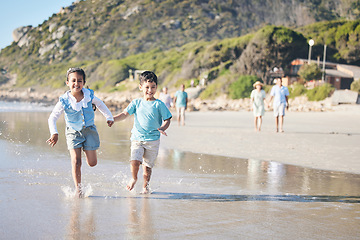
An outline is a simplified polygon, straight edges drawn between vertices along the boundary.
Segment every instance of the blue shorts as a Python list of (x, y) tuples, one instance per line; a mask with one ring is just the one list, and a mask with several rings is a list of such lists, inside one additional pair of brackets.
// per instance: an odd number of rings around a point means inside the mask
[(82, 129), (81, 131), (77, 131), (67, 126), (65, 132), (67, 144), (69, 150), (71, 149), (82, 148), (85, 150), (96, 150), (98, 149), (100, 145), (100, 141), (98, 133), (95, 125), (93, 125)]

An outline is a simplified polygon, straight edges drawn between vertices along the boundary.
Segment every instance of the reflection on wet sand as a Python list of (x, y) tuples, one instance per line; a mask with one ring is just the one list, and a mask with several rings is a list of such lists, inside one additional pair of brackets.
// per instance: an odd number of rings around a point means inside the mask
[(67, 239), (90, 239), (88, 240), (96, 239), (95, 235), (96, 229), (97, 231), (95, 224), (96, 222), (94, 218), (92, 202), (85, 199), (75, 199), (71, 203), (71, 220), (70, 218), (67, 234)]
[(138, 198), (132, 198), (128, 198), (129, 208), (129, 222), (127, 230), (127, 234), (130, 239), (155, 239), (155, 231), (153, 227), (153, 220), (151, 217), (151, 210), (149, 202), (150, 200), (145, 197), (140, 199)]
[(2, 194), (0, 198), (0, 208), (2, 215), (0, 219), (0, 235), (7, 239), (24, 239), (23, 235), (30, 239), (118, 239), (206, 239), (210, 236), (226, 239), (354, 239), (360, 234), (359, 226), (360, 212), (360, 175), (337, 172), (324, 171), (252, 159), (243, 159), (199, 154), (168, 149), (160, 149), (150, 186), (154, 192), (150, 195), (141, 195), (125, 190), (124, 182), (128, 181), (129, 167), (129, 144), (128, 135), (132, 124), (125, 123), (112, 130), (103, 123), (98, 124), (102, 147), (99, 151), (99, 163), (97, 167), (90, 169), (84, 166), (84, 182), (91, 185), (93, 192), (87, 199), (74, 199), (66, 197), (61, 190), (63, 186), (72, 186), (68, 153), (66, 149), (64, 136), (55, 148), (49, 148), (44, 142), (48, 138), (47, 113), (0, 113), (0, 148), (3, 153), (0, 163), (0, 171)]

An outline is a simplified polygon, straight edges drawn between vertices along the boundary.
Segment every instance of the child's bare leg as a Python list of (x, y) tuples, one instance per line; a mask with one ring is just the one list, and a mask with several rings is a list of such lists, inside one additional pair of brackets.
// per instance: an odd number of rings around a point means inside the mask
[(143, 179), (144, 177), (143, 192), (141, 193), (148, 194), (149, 192), (149, 184), (152, 172), (152, 168), (148, 167), (144, 165), (143, 166)]
[(77, 193), (78, 193), (79, 197), (81, 197), (81, 188), (80, 190), (81, 184), (81, 167), (82, 163), (81, 158), (81, 148), (76, 148), (78, 149), (71, 149), (69, 150), (71, 158), (72, 170), (72, 174), (73, 178)]
[(279, 117), (278, 115), (275, 119), (276, 125), (276, 132), (278, 132), (279, 128)]
[(86, 156), (87, 162), (90, 167), (93, 167), (97, 165), (97, 155), (96, 150), (86, 150), (84, 151)]
[(137, 183), (137, 177), (139, 169), (141, 162), (137, 160), (131, 160), (130, 166), (132, 175), (132, 179), (131, 179), (126, 188), (128, 188), (126, 189), (130, 191), (134, 188), (136, 181)]

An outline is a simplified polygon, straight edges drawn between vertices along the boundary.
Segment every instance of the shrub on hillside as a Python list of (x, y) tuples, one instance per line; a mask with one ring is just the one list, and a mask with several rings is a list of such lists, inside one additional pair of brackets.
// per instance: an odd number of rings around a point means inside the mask
[(309, 64), (305, 64), (301, 66), (298, 72), (298, 75), (303, 79), (307, 81), (313, 80), (317, 80), (321, 78), (322, 74), (321, 70), (317, 64), (316, 63), (313, 63)]
[(250, 97), (251, 92), (253, 89), (253, 85), (256, 81), (260, 80), (258, 77), (249, 75), (243, 75), (238, 78), (238, 80), (230, 84), (229, 89), (229, 97), (233, 99), (248, 98)]
[(289, 97), (292, 98), (294, 98), (300, 96), (304, 94), (306, 94), (307, 90), (303, 84), (299, 83), (295, 83), (289, 87), (289, 91), (290, 93)]
[(328, 97), (334, 91), (334, 87), (330, 84), (326, 83), (322, 85), (314, 88), (307, 91), (306, 95), (307, 95), (309, 101), (319, 101), (323, 100)]
[(349, 88), (353, 91), (355, 91), (359, 93), (360, 95), (360, 80), (356, 80), (358, 81), (353, 81), (351, 85), (351, 88)]

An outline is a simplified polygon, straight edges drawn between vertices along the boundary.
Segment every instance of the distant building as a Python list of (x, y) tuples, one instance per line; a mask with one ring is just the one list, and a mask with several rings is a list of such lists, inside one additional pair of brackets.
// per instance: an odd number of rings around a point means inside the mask
[[(356, 80), (360, 80), (360, 67), (352, 65), (340, 64), (329, 62), (325, 62), (325, 71), (324, 82), (332, 84), (337, 90), (342, 89), (350, 89), (351, 83)], [(290, 73), (286, 77), (289, 85), (295, 82), (299, 81), (298, 72), (301, 66), (308, 63), (308, 59), (296, 59), (291, 62)], [(316, 61), (321, 69), (323, 65), (323, 61)]]

